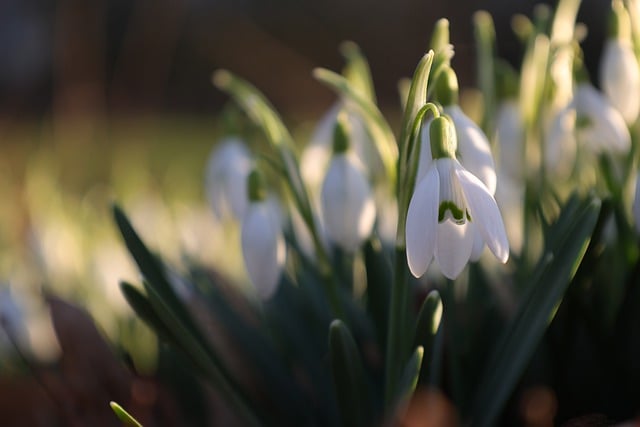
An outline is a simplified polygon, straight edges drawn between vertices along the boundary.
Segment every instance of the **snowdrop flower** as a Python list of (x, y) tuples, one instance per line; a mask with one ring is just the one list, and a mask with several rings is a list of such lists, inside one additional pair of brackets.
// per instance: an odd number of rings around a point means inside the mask
[(552, 118), (546, 131), (545, 140), (544, 159), (546, 170), (551, 173), (557, 178), (563, 180), (568, 179), (574, 168), (577, 148), (577, 144), (575, 132), (576, 126), (576, 112), (574, 107), (570, 104), (558, 110)]
[(346, 115), (350, 131), (350, 140), (352, 148), (360, 162), (372, 171), (385, 171), (382, 162), (369, 137), (359, 116), (346, 110), (342, 102), (338, 102), (332, 106), (322, 118), (314, 130), (309, 143), (302, 153), (300, 163), (300, 167), (303, 178), (312, 191), (319, 189), (322, 183), (331, 159), (334, 136), (334, 130), (340, 114)]
[(609, 152), (626, 153), (630, 149), (631, 143), (630, 133), (622, 116), (609, 102), (603, 95), (587, 82), (581, 82), (577, 86), (572, 104), (575, 108), (577, 116), (577, 138), (581, 145), (583, 144), (594, 153)]
[(362, 168), (355, 157), (347, 151), (349, 147), (348, 124), (345, 116), (344, 120), (339, 120), (335, 128), (334, 145), (334, 153), (322, 186), (321, 201), (324, 222), (329, 238), (345, 251), (354, 252), (360, 247), (362, 243), (371, 233), (374, 224), (376, 211), (372, 191)]
[(496, 176), (495, 167), (488, 139), (481, 129), (468, 117), (464, 113), (458, 104), (458, 83), (456, 73), (450, 68), (446, 68), (439, 77), (436, 88), (436, 96), (439, 102), (443, 105), (445, 114), (449, 116), (454, 125), (458, 144), (457, 153), (464, 167), (483, 182), (492, 195), (496, 192)]
[(600, 85), (609, 102), (619, 111), (628, 125), (635, 122), (640, 111), (640, 67), (634, 52), (631, 37), (631, 26), (628, 14), (621, 2), (615, 0), (612, 5), (612, 22), (611, 35), (604, 44), (600, 65)]
[(423, 177), (418, 181), (409, 205), (406, 222), (406, 249), (409, 268), (413, 276), (420, 277), (425, 273), (434, 257), (443, 273), (448, 279), (455, 279), (461, 272), (471, 257), (475, 233), (479, 233), (483, 241), (500, 261), (505, 263), (509, 255), (509, 248), (504, 225), (499, 210), (491, 192), (484, 183), (459, 163), (455, 155), (457, 143), (453, 125), (447, 117), (442, 116), (434, 119), (429, 128), (431, 146), (432, 160)]
[(286, 254), (286, 249), (279, 216), (273, 204), (267, 198), (262, 179), (257, 171), (253, 170), (249, 175), (248, 184), (249, 202), (242, 217), (241, 232), (241, 241), (244, 263), (251, 281), (262, 299), (268, 299), (275, 293), (284, 265)]
[(207, 197), (216, 217), (223, 220), (234, 218), (241, 219), (248, 203), (246, 190), (247, 186), (247, 178), (251, 170), (253, 161), (250, 153), (243, 141), (235, 137), (228, 137), (220, 142), (209, 157), (206, 168), (206, 185)]

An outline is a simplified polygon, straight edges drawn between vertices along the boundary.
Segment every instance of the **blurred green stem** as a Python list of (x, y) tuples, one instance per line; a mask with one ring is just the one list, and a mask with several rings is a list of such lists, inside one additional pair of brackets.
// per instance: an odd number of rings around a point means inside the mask
[(407, 314), (409, 306), (409, 294), (408, 271), (405, 259), (405, 248), (396, 247), (395, 256), (395, 265), (394, 278), (391, 291), (391, 296), (387, 338), (386, 359), (385, 404), (388, 410), (393, 403), (396, 397), (399, 378), (402, 372), (402, 368), (407, 358), (409, 350), (407, 333), (410, 329), (407, 324)]

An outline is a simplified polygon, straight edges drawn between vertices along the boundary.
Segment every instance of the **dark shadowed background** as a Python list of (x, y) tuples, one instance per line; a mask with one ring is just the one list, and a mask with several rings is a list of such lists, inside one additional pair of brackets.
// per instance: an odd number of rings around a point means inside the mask
[[(309, 72), (317, 65), (339, 70), (342, 62), (337, 49), (342, 40), (352, 40), (359, 44), (370, 61), (382, 108), (397, 106), (396, 83), (399, 78), (410, 75), (417, 61), (426, 48), (434, 22), (441, 17), (449, 17), (456, 54), (454, 62), (463, 86), (473, 84), (473, 45), (471, 16), (475, 10), (484, 9), (492, 12), (496, 25), (499, 53), (517, 64), (521, 50), (510, 29), (510, 19), (516, 12), (531, 16), (536, 1), (531, 0), (437, 1), (415, 0), (382, 1), (377, 0), (321, 1), (275, 0), (91, 0), (5, 0), (0, 3), (0, 108), (4, 116), (55, 114), (181, 112), (207, 113), (216, 110), (226, 98), (210, 85), (210, 73), (217, 68), (227, 68), (252, 81), (266, 93), (280, 111), (289, 116), (318, 112), (330, 103), (333, 95), (312, 79)], [(606, 0), (583, 1), (579, 20), (588, 24), (589, 34), (584, 44), (588, 64), (592, 70), (601, 49)]]

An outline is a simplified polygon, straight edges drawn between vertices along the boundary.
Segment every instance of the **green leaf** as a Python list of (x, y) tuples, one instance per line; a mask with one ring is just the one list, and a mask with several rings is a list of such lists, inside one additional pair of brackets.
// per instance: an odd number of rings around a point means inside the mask
[(366, 307), (375, 327), (377, 340), (380, 348), (384, 349), (386, 340), (387, 327), (391, 278), (391, 267), (389, 264), (388, 259), (384, 256), (382, 244), (379, 240), (370, 239), (365, 245), (364, 250), (364, 259), (367, 279), (366, 302)]
[(411, 397), (417, 385), (423, 360), (424, 350), (421, 346), (415, 347), (415, 349), (411, 357), (404, 367), (399, 383), (399, 393), (397, 397), (398, 400), (396, 405), (401, 404), (409, 398)]
[(154, 330), (159, 337), (166, 340), (172, 340), (171, 333), (162, 320), (157, 314), (146, 296), (135, 286), (126, 282), (120, 282), (120, 289), (128, 303), (137, 315)]
[(362, 362), (357, 346), (351, 334), (345, 324), (340, 320), (333, 320), (330, 326), (329, 335), (329, 347), (334, 385), (343, 426), (365, 427), (371, 425), (370, 416), (372, 412), (369, 401)]
[[(175, 339), (176, 346), (192, 359), (197, 368), (201, 370), (218, 388), (221, 393), (249, 425), (262, 425), (248, 404), (237, 386), (227, 372), (214, 350), (208, 346), (204, 336), (174, 292), (164, 273), (164, 269), (159, 261), (146, 247), (133, 228), (125, 215), (118, 206), (114, 206), (113, 210), (115, 219), (126, 245), (145, 278), (144, 284), (147, 295), (146, 301), (134, 294), (129, 288), (125, 287), (139, 307), (145, 310), (145, 314), (155, 313), (155, 317), (148, 317), (154, 321), (160, 320), (165, 327), (167, 335)], [(143, 302), (148, 301), (149, 305)]]
[(354, 87), (346, 78), (332, 71), (322, 68), (318, 68), (313, 71), (314, 77), (335, 91), (345, 101), (347, 106), (354, 108), (359, 113), (368, 132), (379, 153), (382, 160), (390, 183), (395, 183), (396, 177), (396, 162), (398, 157), (396, 141), (393, 133), (389, 125), (377, 106), (363, 95), (359, 89)]
[(414, 347), (421, 346), (427, 356), (424, 358), (423, 365), (421, 369), (421, 380), (427, 381), (428, 371), (424, 365), (431, 363), (435, 350), (435, 345), (436, 335), (440, 327), (442, 316), (442, 302), (439, 294), (437, 290), (433, 290), (428, 294), (423, 303), (418, 315), (415, 328), (414, 341)]
[(142, 424), (140, 423), (132, 416), (117, 403), (113, 401), (109, 403), (111, 408), (115, 414), (119, 419), (121, 421), (127, 426), (134, 427), (142, 427)]
[(375, 105), (376, 103), (375, 89), (373, 83), (370, 67), (365, 57), (356, 43), (349, 41), (344, 41), (340, 47), (340, 51), (348, 63), (342, 73), (351, 83), (354, 87), (358, 89), (365, 98)]
[(577, 203), (575, 198), (569, 202), (569, 209), (562, 211), (560, 217), (546, 235), (550, 238), (544, 254), (526, 286), (521, 305), (515, 316), (500, 336), (485, 370), (476, 394), (476, 399), (471, 419), (472, 425), (483, 426), (494, 425), (501, 411), (525, 369), (563, 297), (564, 293), (582, 260), (599, 215), (600, 203), (598, 199), (588, 199)]

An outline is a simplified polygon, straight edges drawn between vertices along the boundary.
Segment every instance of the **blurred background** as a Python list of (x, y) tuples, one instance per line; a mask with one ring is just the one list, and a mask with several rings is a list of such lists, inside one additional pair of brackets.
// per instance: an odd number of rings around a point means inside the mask
[[(518, 12), (531, 16), (536, 2), (528, 0), (440, 1), (329, 0), (322, 2), (291, 0), (4, 0), (0, 2), (0, 290), (0, 304), (5, 324), (17, 325), (14, 336), (1, 335), (0, 377), (25, 374), (42, 399), (41, 373), (30, 371), (30, 359), (45, 365), (59, 360), (62, 344), (60, 324), (51, 326), (51, 311), (72, 316), (67, 325), (91, 321), (62, 302), (43, 301), (42, 294), (55, 295), (86, 309), (97, 323), (100, 333), (81, 338), (85, 347), (103, 348), (96, 343), (104, 336), (115, 350), (125, 352), (138, 373), (152, 372), (155, 367), (155, 339), (126, 306), (117, 286), (119, 280), (140, 281), (114, 228), (109, 205), (115, 201), (122, 205), (147, 243), (177, 266), (186, 256), (236, 275), (240, 265), (227, 244), (226, 231), (212, 220), (204, 195), (203, 180), (205, 160), (222, 132), (218, 115), (228, 99), (211, 84), (211, 71), (224, 67), (254, 83), (273, 103), (290, 126), (302, 136), (334, 101), (334, 94), (312, 79), (311, 70), (319, 66), (339, 70), (344, 64), (337, 48), (342, 40), (355, 40), (369, 60), (381, 110), (393, 118), (398, 112), (397, 81), (410, 75), (429, 42), (434, 21), (447, 16), (456, 53), (453, 63), (463, 87), (474, 86), (473, 11), (488, 9), (495, 20), (499, 55), (518, 65), (522, 48), (510, 29), (511, 17)], [(604, 35), (607, 0), (583, 1), (579, 18), (590, 30), (583, 45), (593, 81)], [(15, 410), (15, 392), (25, 382), (0, 382), (0, 413)]]

